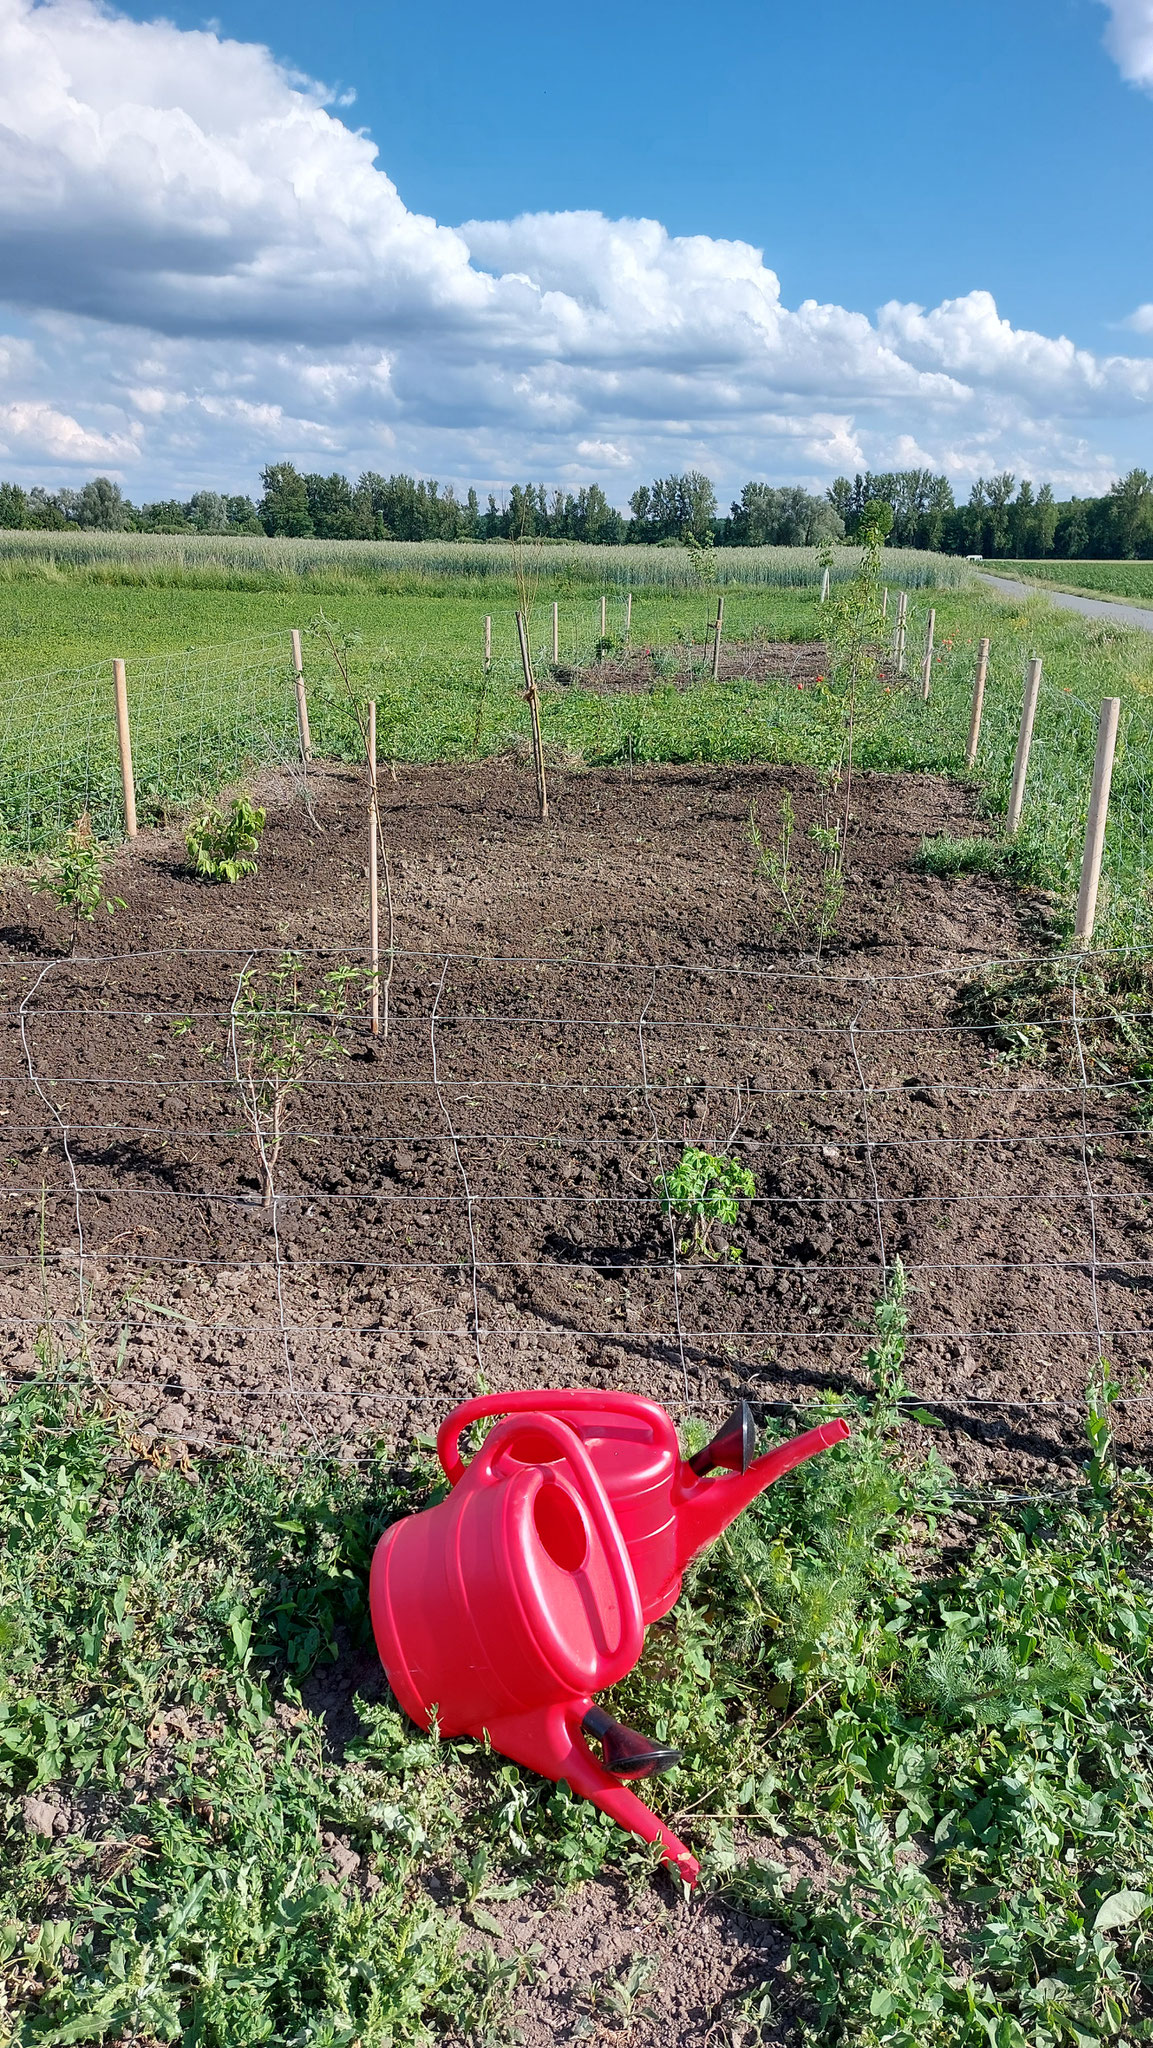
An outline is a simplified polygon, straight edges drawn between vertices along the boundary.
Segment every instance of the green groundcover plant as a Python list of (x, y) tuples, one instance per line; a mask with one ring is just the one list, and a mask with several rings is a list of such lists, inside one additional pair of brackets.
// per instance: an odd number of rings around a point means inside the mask
[[(467, 1740), (438, 1744), (403, 1719), (382, 1684), (358, 1700), (358, 1732), (342, 1749), (302, 1701), (308, 1677), (370, 1642), (365, 1590), (372, 1548), (387, 1522), (430, 1501), (435, 1476), (421, 1453), (398, 1464), (378, 1453), (357, 1469), (318, 1456), (297, 1467), (239, 1451), (194, 1466), (150, 1452), (63, 1376), (12, 1390), (0, 1408), (0, 1828), (0, 2035), (24, 2043), (335, 2044), (378, 2048), (443, 2039), (514, 2041), (518, 1982), (548, 1949), (547, 1909), (536, 1949), (501, 1962), (493, 1945), (503, 1903), (535, 1886), (538, 1902), (605, 1869), (628, 1891), (653, 1883), (653, 1855), (585, 1804)], [(1011, 1504), (960, 1495), (943, 1465), (905, 1445), (903, 1417), (932, 1420), (903, 1390), (904, 1307), (898, 1273), (863, 1366), (870, 1399), (831, 1397), (770, 1435), (842, 1410), (853, 1437), (770, 1489), (705, 1556), (613, 1702), (621, 1716), (684, 1752), (680, 1773), (661, 1782), (661, 1807), (703, 1854), (703, 1886), (786, 1931), (794, 1992), (782, 2010), (779, 1979), (735, 1992), (721, 2017), (742, 2042), (786, 2025), (800, 2041), (852, 2048), (1072, 2048), (1153, 2040), (1153, 1635), (1147, 1482), (1116, 1473), (1100, 1421), (1108, 1380), (1095, 1391), (1096, 1457), (1064, 1499)], [(828, 1875), (793, 1883), (784, 1838), (808, 1837)]]

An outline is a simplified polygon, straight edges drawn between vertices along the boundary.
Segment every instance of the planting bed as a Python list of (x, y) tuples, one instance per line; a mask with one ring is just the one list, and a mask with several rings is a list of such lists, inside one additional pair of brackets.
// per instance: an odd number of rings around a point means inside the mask
[[(550, 680), (561, 688), (576, 685), (583, 689), (609, 694), (648, 692), (665, 681), (687, 689), (697, 677), (703, 663), (711, 667), (712, 647), (697, 643), (662, 650), (643, 645), (615, 654), (607, 654), (589, 665), (556, 663), (541, 684), (544, 689)], [(722, 636), (719, 670), (719, 680), (786, 681), (803, 686), (823, 680), (829, 654), (823, 642), (811, 640), (788, 641), (754, 637), (726, 642)]]
[[(146, 835), (108, 877), (128, 907), (97, 931), (102, 957), (68, 959), (63, 921), (23, 885), (9, 885), (2, 909), (0, 1107), (6, 1138), (0, 1284), (12, 1376), (42, 1371), (46, 1325), (62, 1358), (87, 1348), (96, 1380), (146, 1456), (236, 1444), (353, 1454), (382, 1437), (401, 1459), (455, 1401), (485, 1387), (578, 1382), (654, 1393), (682, 1419), (718, 1420), (740, 1394), (786, 1419), (823, 1390), (869, 1393), (860, 1362), (884, 1270), (901, 1257), (910, 1280), (907, 1379), (941, 1427), (909, 1426), (947, 1459), (977, 1518), (987, 1489), (1046, 1490), (1072, 1482), (1083, 1459), (1082, 1392), (1103, 1340), (1132, 1404), (1117, 1411), (1127, 1453), (1148, 1450), (1140, 1364), (1147, 1351), (1149, 1160), (1123, 1098), (1054, 1068), (1006, 1065), (957, 998), (990, 959), (1046, 954), (1048, 902), (986, 881), (923, 878), (912, 866), (923, 833), (974, 831), (970, 798), (946, 780), (867, 776), (858, 780), (841, 931), (818, 961), (756, 869), (746, 830), (752, 803), (770, 844), (786, 791), (794, 801), (803, 887), (815, 885), (807, 826), (824, 815), (818, 785), (798, 771), (673, 768), (554, 775), (548, 825), (534, 820), (532, 775), (508, 763), (412, 771), (382, 783), (397, 943), (385, 1040), (354, 1020), (289, 1101), (274, 1209), (265, 1208), (228, 1063), (240, 976), (299, 948), (303, 984), (363, 947), (367, 866), (363, 776), (345, 768), (313, 771), (311, 818), (295, 783), (272, 784), (259, 876), (233, 890), (193, 882), (177, 836)], [(514, 1899), (494, 1895), (461, 1939), (528, 1962), (514, 2011), (521, 2048), (621, 2034), (644, 2045), (788, 2040), (798, 2015), (785, 1934), (771, 1921), (606, 1874), (559, 1900), (544, 1881)], [(706, 1260), (681, 1254), (652, 1190), (687, 1140), (735, 1155), (754, 1172), (757, 1194)], [(359, 1724), (351, 1701), (386, 1695), (375, 1656), (349, 1650), (303, 1685), (335, 1770)], [(813, 1836), (757, 1842), (748, 1823), (738, 1845), (825, 1886), (831, 1865)], [(381, 1878), (335, 1825), (321, 1840), (341, 1886), (369, 1903)], [(460, 1873), (432, 1862), (421, 1874), (430, 1899), (451, 1910)], [(493, 1805), (498, 1761), (475, 1758), (473, 1797)], [(691, 1832), (695, 1814), (676, 1815), (676, 1779), (653, 1788), (654, 1804)], [(758, 2032), (738, 2015), (743, 1994), (772, 2001)]]
[[(119, 861), (113, 885), (129, 906), (97, 931), (107, 957), (60, 958), (57, 913), (10, 887), (3, 962), (4, 1300), (17, 1372), (35, 1370), (35, 1332), (49, 1310), (60, 1334), (83, 1321), (99, 1381), (151, 1434), (186, 1443), (356, 1447), (377, 1436), (402, 1447), (480, 1385), (612, 1384), (655, 1395), (682, 1417), (716, 1420), (742, 1394), (766, 1408), (803, 1404), (822, 1388), (866, 1392), (859, 1365), (885, 1264), (904, 1261), (910, 1288), (909, 1384), (940, 1420), (932, 1438), (963, 1484), (1028, 1490), (1071, 1481), (1084, 1454), (1080, 1406), (1102, 1338), (1127, 1394), (1138, 1396), (1149, 1321), (1148, 1162), (1119, 1097), (1066, 1071), (1005, 1065), (958, 1008), (958, 990), (988, 959), (1044, 950), (1044, 901), (979, 880), (922, 879), (911, 865), (923, 832), (973, 830), (967, 794), (943, 780), (866, 776), (858, 781), (841, 931), (819, 962), (775, 930), (780, 904), (755, 868), (745, 826), (752, 802), (769, 839), (783, 792), (792, 791), (802, 869), (820, 792), (799, 772), (679, 768), (558, 776), (543, 829), (523, 770), (495, 765), (409, 772), (382, 787), (396, 919), (389, 1036), (373, 1044), (359, 1020), (289, 1101), (275, 1212), (260, 1205), (255, 1158), (229, 1077), (229, 1014), (241, 972), (300, 947), (307, 977), (363, 944), (366, 859), (362, 779), (349, 769), (314, 774), (315, 818), (274, 787), (259, 877), (236, 889), (204, 887), (188, 876), (178, 840), (150, 836)], [(652, 1186), (688, 1140), (719, 1152), (731, 1142), (757, 1190), (711, 1259), (678, 1252)], [(1145, 1443), (1147, 1406), (1121, 1408), (1129, 1447)]]

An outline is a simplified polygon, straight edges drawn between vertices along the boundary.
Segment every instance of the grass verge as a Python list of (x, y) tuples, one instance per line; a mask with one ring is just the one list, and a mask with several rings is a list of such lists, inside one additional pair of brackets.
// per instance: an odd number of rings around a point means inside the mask
[(1046, 585), (1075, 594), (1153, 605), (1153, 561), (1005, 560), (988, 561), (984, 566), (991, 575), (1002, 573), (1037, 584)]

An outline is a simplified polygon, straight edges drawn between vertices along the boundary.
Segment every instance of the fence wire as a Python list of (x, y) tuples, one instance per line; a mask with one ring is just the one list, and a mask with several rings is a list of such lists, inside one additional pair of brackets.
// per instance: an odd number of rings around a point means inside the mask
[[(328, 1020), (339, 1054), (309, 1053), (287, 1097), (272, 1202), (261, 1202), (258, 1133), (244, 1106), (245, 968), (268, 973), (279, 956), (219, 949), (110, 955), (0, 968), (0, 1326), (9, 1332), (9, 1379), (78, 1367), (151, 1439), (211, 1450), (238, 1443), (294, 1455), (409, 1443), (477, 1390), (574, 1382), (655, 1394), (679, 1419), (719, 1420), (740, 1394), (778, 1416), (869, 1398), (863, 1363), (875, 1301), (901, 1270), (908, 1288), (907, 1411), (941, 1423), (951, 1444), (991, 1439), (1003, 1483), (1075, 1481), (1085, 1388), (1106, 1357), (1121, 1386), (1117, 1412), (1137, 1451), (1147, 1440), (1153, 1174), (1131, 1092), (1095, 1072), (1073, 981), (1071, 1073), (1036, 1078), (996, 1065), (972, 1020), (940, 1013), (954, 968), (898, 977), (438, 953), (397, 954), (390, 1036), (372, 1045), (364, 1016)], [(737, 1158), (755, 1174), (756, 1192), (701, 1256), (662, 1197), (662, 1179), (687, 1143)], [(900, 1029), (869, 1012), (899, 979), (908, 1015)], [(338, 953), (299, 955), (304, 1000)], [(1048, 963), (1018, 958), (981, 963), (985, 973), (1048, 972)], [(131, 1107), (144, 1090), (161, 1108), (146, 1122)], [(895, 1058), (924, 1080), (894, 1082)], [(781, 1014), (792, 1002), (820, 1021)]]

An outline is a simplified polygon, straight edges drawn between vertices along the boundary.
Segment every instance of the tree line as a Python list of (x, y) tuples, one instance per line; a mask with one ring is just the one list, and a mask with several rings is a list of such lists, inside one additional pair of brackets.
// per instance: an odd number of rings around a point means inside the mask
[(1103, 496), (1058, 500), (1048, 483), (1038, 488), (1008, 472), (974, 482), (966, 502), (957, 504), (947, 478), (924, 469), (837, 479), (827, 494), (843, 522), (846, 538), (855, 539), (867, 519), (878, 519), (893, 544), (958, 554), (1022, 559), (1063, 558), (1153, 558), (1153, 475), (1136, 468), (1114, 482)]
[(96, 478), (79, 489), (44, 490), (0, 482), (0, 527), (213, 534), (251, 534), (322, 539), (471, 540), (568, 540), (613, 545), (627, 542), (676, 543), (690, 537), (699, 545), (809, 544), (841, 538), (844, 524), (830, 501), (797, 487), (748, 483), (726, 517), (720, 514), (711, 479), (697, 471), (658, 479), (632, 493), (627, 515), (611, 504), (599, 483), (568, 491), (531, 483), (514, 486), (499, 499), (491, 492), (483, 509), (474, 487), (463, 495), (435, 480), (365, 472), (354, 482), (337, 471), (328, 475), (301, 472), (290, 462), (277, 462), (263, 469), (260, 500), (202, 490), (185, 502), (173, 499), (135, 506), (109, 478)]
[(611, 504), (599, 483), (568, 491), (528, 482), (482, 504), (474, 487), (463, 496), (431, 479), (363, 472), (354, 483), (342, 474), (304, 473), (287, 461), (265, 467), (260, 500), (211, 491), (135, 506), (109, 478), (97, 477), (78, 489), (47, 490), (0, 482), (0, 528), (254, 535), (367, 540), (570, 540), (603, 544), (814, 545), (858, 538), (866, 525), (876, 525), (895, 546), (986, 557), (1153, 558), (1153, 475), (1135, 468), (1101, 496), (1058, 500), (1048, 483), (1039, 488), (1008, 473), (976, 480), (965, 503), (957, 504), (948, 478), (927, 470), (859, 474), (836, 480), (823, 497), (796, 487), (749, 482), (722, 515), (711, 479), (697, 471), (671, 475), (633, 491), (626, 514)]

